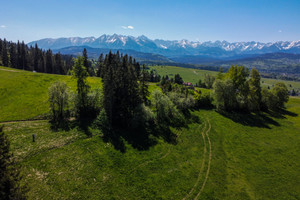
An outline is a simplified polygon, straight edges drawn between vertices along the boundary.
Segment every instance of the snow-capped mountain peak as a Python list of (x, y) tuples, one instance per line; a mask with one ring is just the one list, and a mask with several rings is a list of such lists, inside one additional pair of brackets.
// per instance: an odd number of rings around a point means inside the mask
[(231, 43), (226, 41), (220, 41), (218, 40), (214, 42), (210, 41), (207, 42), (191, 41), (185, 39), (181, 40), (175, 40), (171, 41), (167, 40), (152, 40), (143, 35), (137, 37), (114, 34), (112, 35), (108, 35), (104, 34), (97, 38), (93, 37), (84, 37), (86, 38), (76, 37), (52, 39), (49, 38), (31, 42), (28, 44), (33, 46), (36, 42), (42, 49), (57, 49), (72, 46), (88, 46), (96, 48), (125, 49), (130, 49), (150, 53), (159, 53), (163, 55), (170, 54), (175, 55), (179, 54), (190, 55), (209, 55), (213, 54), (226, 56), (228, 54), (254, 54), (278, 52), (300, 53), (300, 40), (296, 41), (280, 41), (272, 43), (264, 43), (252, 41), (250, 42), (235, 42)]

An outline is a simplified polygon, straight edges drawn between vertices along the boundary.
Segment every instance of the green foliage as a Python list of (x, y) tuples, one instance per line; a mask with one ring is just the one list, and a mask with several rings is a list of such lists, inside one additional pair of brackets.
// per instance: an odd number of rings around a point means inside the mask
[(102, 109), (97, 117), (94, 122), (94, 124), (95, 128), (99, 129), (105, 134), (111, 133), (110, 132), (111, 128), (110, 125), (107, 115), (104, 109)]
[(204, 90), (206, 89), (202, 90), (199, 89), (194, 92), (194, 94), (195, 104), (196, 108), (207, 108), (212, 107), (212, 103), (213, 99), (211, 93), (211, 91), (209, 90)]
[[(106, 57), (104, 63), (104, 69), (102, 70), (103, 76), (103, 98), (104, 109), (105, 109), (112, 127), (121, 126), (125, 127), (128, 126), (130, 121), (134, 115), (134, 110), (142, 101), (140, 93), (140, 87), (138, 81), (140, 77), (139, 76), (140, 67), (139, 64), (132, 60), (132, 58), (127, 55), (123, 56), (123, 57), (118, 54), (113, 54), (110, 52)], [(147, 94), (143, 93), (144, 97)]]
[(226, 75), (226, 77), (232, 80), (233, 84), (235, 89), (240, 89), (241, 86), (242, 88), (245, 82), (246, 82), (247, 78), (249, 75), (249, 70), (243, 66), (239, 66), (235, 65), (236, 66), (231, 66)]
[(250, 73), (249, 88), (249, 98), (248, 107), (250, 111), (259, 111), (261, 106), (262, 97), (261, 92), (261, 87), (260, 82), (261, 80), (260, 75), (257, 69), (256, 68), (252, 68)]
[(279, 82), (275, 84), (274, 88), (272, 88), (272, 92), (277, 98), (278, 99), (277, 104), (278, 107), (284, 107), (284, 103), (287, 103), (289, 99), (288, 89), (287, 88), (285, 84), (281, 82)]
[(274, 88), (273, 88), (270, 90), (263, 88), (262, 93), (262, 98), (263, 106), (268, 109), (275, 110), (279, 108), (283, 108), (284, 107), (284, 103), (288, 102), (289, 97), (287, 88), (285, 84), (280, 82), (275, 84)]
[(215, 77), (209, 74), (205, 74), (204, 81), (204, 83), (206, 87), (207, 88), (211, 89), (215, 80)]
[(141, 98), (144, 104), (148, 105), (150, 103), (148, 99), (148, 98), (150, 94), (148, 87), (148, 85), (146, 81), (147, 81), (147, 75), (146, 66), (144, 65), (143, 64), (142, 68), (140, 84), (140, 90)]
[(156, 120), (158, 125), (172, 125), (176, 126), (183, 122), (184, 120), (183, 116), (182, 115), (178, 110), (174, 104), (169, 98), (168, 96), (164, 94), (160, 91), (159, 90), (155, 90), (151, 95), (151, 101), (155, 109), (156, 116)]
[(59, 82), (57, 82), (53, 83), (49, 88), (48, 93), (50, 106), (51, 118), (52, 122), (58, 126), (62, 124), (69, 116), (69, 91), (68, 93), (69, 88), (67, 87), (66, 83), (57, 81)]
[(134, 130), (138, 130), (153, 129), (155, 117), (154, 118), (154, 114), (151, 109), (143, 104), (141, 104), (137, 106), (134, 112), (135, 114), (131, 121), (131, 126)]
[(7, 200), (25, 200), (26, 198), (26, 193), (27, 189), (23, 186), (20, 185), (21, 178), (20, 174), (20, 170), (17, 168), (15, 160), (12, 153), (10, 151), (10, 145), (9, 141), (7, 137), (4, 133), (3, 130), (3, 126), (0, 126), (0, 199)]
[(173, 102), (177, 109), (178, 109), (183, 112), (187, 112), (187, 111), (195, 106), (195, 101), (192, 95), (188, 94), (187, 95), (183, 93), (173, 92), (171, 92), (167, 94), (171, 101)]
[(180, 84), (184, 84), (182, 83), (184, 82), (181, 76), (179, 75), (181, 74), (175, 74), (174, 83)]
[(87, 112), (88, 105), (87, 98), (90, 87), (87, 83), (88, 72), (84, 65), (84, 58), (80, 56), (79, 56), (75, 59), (74, 60), (74, 64), (72, 72), (72, 76), (77, 80), (77, 90), (76, 103), (77, 117), (79, 118), (83, 118), (88, 115), (88, 110)]
[(237, 104), (236, 95), (236, 91), (232, 80), (228, 79), (222, 80), (217, 79), (214, 83), (213, 88), (213, 94), (216, 105), (217, 110), (224, 110), (229, 111), (235, 109)]

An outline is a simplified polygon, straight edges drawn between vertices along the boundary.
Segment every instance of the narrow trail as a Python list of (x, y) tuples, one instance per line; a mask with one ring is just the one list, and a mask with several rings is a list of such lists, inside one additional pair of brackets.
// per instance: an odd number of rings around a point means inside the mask
[(205, 165), (205, 159), (207, 150), (205, 136), (204, 132), (207, 124), (205, 122), (205, 126), (203, 128), (201, 132), (203, 140), (204, 145), (203, 150), (203, 159), (202, 161), (200, 170), (198, 176), (197, 180), (194, 185), (192, 189), (190, 191), (187, 196), (186, 196), (181, 200), (184, 200), (188, 198), (194, 191), (200, 180), (201, 176), (202, 173)]
[(23, 122), (27, 122), (42, 121), (48, 121), (45, 119), (33, 119), (29, 120), (18, 120), (8, 121), (0, 122), (0, 124), (7, 124), (14, 123)]
[(0, 70), (4, 71), (13, 72), (20, 72), (18, 71), (6, 69), (0, 69)]
[(194, 200), (198, 199), (203, 190), (205, 186), (209, 175), (211, 162), (212, 153), (211, 142), (209, 136), (209, 134), (207, 133), (209, 133), (211, 129), (211, 125), (209, 121), (209, 118), (208, 121), (209, 127), (208, 129), (205, 134), (206, 134), (207, 139), (209, 144), (209, 156), (208, 165), (205, 177), (205, 179), (200, 190), (194, 199)]

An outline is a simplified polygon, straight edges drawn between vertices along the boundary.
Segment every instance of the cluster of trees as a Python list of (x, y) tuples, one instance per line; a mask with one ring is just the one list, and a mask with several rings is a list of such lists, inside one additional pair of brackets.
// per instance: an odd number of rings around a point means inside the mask
[(3, 130), (3, 126), (0, 126), (0, 199), (11, 200), (16, 200), (14, 199), (21, 200), (26, 199), (26, 196), (27, 188), (19, 183), (22, 177), (20, 175), (20, 171), (18, 168), (12, 153), (10, 151), (10, 145), (9, 141), (7, 137), (4, 133)]
[(288, 92), (287, 88), (284, 83), (277, 83), (272, 90), (262, 89), (260, 84), (261, 80), (260, 74), (256, 68), (252, 68), (250, 74), (248, 68), (241, 66), (232, 66), (226, 74), (221, 75), (217, 77), (213, 84), (213, 94), (217, 109), (220, 110), (230, 111), (234, 110), (253, 111), (257, 111), (269, 109), (275, 109), (283, 107), (284, 103), (288, 101)]
[(147, 129), (154, 129), (158, 127), (166, 127), (169, 125), (181, 126), (185, 121), (184, 114), (195, 105), (193, 97), (193, 92), (182, 85), (183, 81), (179, 74), (176, 77), (172, 82), (172, 90), (165, 93), (159, 90), (155, 90), (150, 96), (148, 86), (149, 77), (145, 65), (141, 66), (132, 58), (127, 55), (113, 54), (111, 52), (104, 57), (103, 55), (99, 60), (96, 74), (102, 78), (103, 89), (100, 91), (91, 91), (90, 87), (87, 82), (87, 78), (89, 75), (87, 66), (85, 67), (84, 57), (77, 57), (74, 61), (74, 65), (71, 72), (73, 76), (77, 81), (77, 87), (76, 94), (71, 94), (68, 89), (65, 83), (54, 83), (49, 89), (49, 97), (52, 120), (57, 126), (64, 125), (61, 123), (73, 115), (79, 120), (89, 119), (94, 120), (94, 124), (105, 133), (109, 133), (116, 129), (138, 129), (144, 131)]
[(31, 47), (33, 46), (28, 47), (24, 42), (25, 41), (15, 43), (6, 41), (6, 39), (2, 40), (0, 38), (0, 65), (13, 68), (26, 70), (46, 73), (59, 74), (67, 74), (73, 65), (72, 60), (72, 56), (68, 55), (63, 55), (59, 53), (53, 54), (50, 49), (46, 51), (43, 50), (39, 48), (36, 43), (35, 47)]

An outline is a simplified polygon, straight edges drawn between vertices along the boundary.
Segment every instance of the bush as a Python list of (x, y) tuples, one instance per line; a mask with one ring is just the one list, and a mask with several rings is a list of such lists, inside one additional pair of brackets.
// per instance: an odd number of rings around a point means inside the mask
[(151, 109), (143, 104), (138, 105), (134, 111), (134, 116), (131, 121), (131, 126), (133, 129), (137, 129), (141, 130), (144, 129), (151, 128), (151, 127), (154, 123), (154, 119), (155, 119), (154, 115)]
[(109, 133), (111, 129), (108, 117), (107, 118), (107, 114), (104, 109), (102, 109), (97, 117), (94, 122), (94, 126), (99, 129), (105, 134)]
[(184, 121), (184, 117), (182, 115), (178, 110), (174, 104), (169, 98), (169, 97), (163, 94), (162, 93), (161, 91), (157, 90), (155, 90), (151, 95), (151, 97), (153, 104), (155, 108), (156, 114), (156, 121), (158, 124), (159, 125), (170, 125), (179, 126)]
[(52, 122), (53, 122), (57, 125), (61, 125), (69, 116), (69, 94), (67, 85), (63, 82), (54, 82), (49, 88), (49, 93), (48, 91), (50, 105), (51, 117)]
[(214, 99), (212, 99), (210, 90), (206, 90), (202, 91), (201, 90), (197, 90), (194, 94), (195, 103), (195, 107), (198, 108), (207, 108), (212, 107), (212, 100)]
[(195, 104), (194, 98), (189, 94), (185, 94), (174, 92), (172, 92), (168, 94), (168, 96), (173, 103), (174, 103), (177, 108), (178, 109), (183, 112), (187, 111), (189, 109), (193, 108)]

